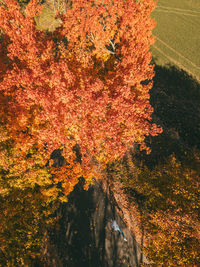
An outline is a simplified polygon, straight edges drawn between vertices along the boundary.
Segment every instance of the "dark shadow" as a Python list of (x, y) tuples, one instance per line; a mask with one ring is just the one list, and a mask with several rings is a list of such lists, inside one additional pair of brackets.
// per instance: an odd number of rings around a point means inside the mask
[(151, 147), (152, 151), (150, 155), (141, 154), (142, 158), (149, 167), (152, 167), (159, 162), (161, 162), (173, 153), (181, 161), (186, 161), (191, 155), (192, 150), (196, 148), (200, 149), (200, 85), (198, 81), (184, 71), (170, 65), (165, 67), (155, 66), (155, 70), (154, 85), (150, 93), (151, 96), (150, 101), (154, 109), (153, 117), (153, 121), (163, 127), (163, 133), (156, 137), (147, 138), (147, 143)]
[(94, 243), (94, 241), (91, 235), (90, 226), (90, 219), (95, 208), (92, 198), (92, 188), (85, 192), (82, 188), (82, 182), (75, 187), (74, 191), (70, 194), (68, 203), (62, 204), (58, 211), (59, 214), (61, 214), (61, 218), (58, 223), (56, 228), (49, 232), (50, 238), (55, 247), (63, 266), (101, 266), (101, 261), (100, 254)]
[(131, 233), (126, 228), (126, 238), (129, 239), (129, 244), (125, 242), (119, 233), (111, 230), (110, 225), (110, 219), (115, 218), (122, 229), (125, 229), (125, 225), (115, 210), (115, 207), (111, 204), (110, 197), (103, 190), (100, 182), (96, 183), (90, 187), (88, 191), (83, 190), (83, 179), (75, 187), (74, 191), (70, 194), (68, 203), (62, 204), (57, 211), (57, 216), (60, 216), (60, 218), (55, 226), (47, 232), (49, 237), (48, 246), (46, 255), (43, 260), (46, 263), (42, 266), (75, 267), (117, 267), (138, 266), (140, 256), (137, 251), (136, 243)]
[(64, 156), (62, 156), (62, 150), (60, 149), (56, 149), (51, 153), (50, 158), (50, 160), (51, 158), (54, 162), (52, 166), (55, 167), (59, 167), (63, 166), (66, 162), (66, 158), (65, 160)]

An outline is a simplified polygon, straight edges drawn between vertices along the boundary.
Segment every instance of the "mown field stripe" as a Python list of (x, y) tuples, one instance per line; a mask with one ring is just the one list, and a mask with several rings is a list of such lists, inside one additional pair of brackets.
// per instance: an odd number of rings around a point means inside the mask
[(169, 49), (175, 53), (179, 56), (181, 57), (194, 67), (200, 70), (200, 66), (198, 66), (188, 59), (181, 54), (171, 47), (166, 43), (159, 38), (160, 37), (155, 36), (157, 40), (163, 44)]
[(154, 44), (153, 47), (154, 48), (163, 55), (170, 61), (173, 62), (179, 67), (184, 70), (188, 73), (194, 77), (199, 81), (200, 81), (200, 76), (199, 76), (194, 73), (190, 71), (192, 70), (190, 70), (184, 66), (179, 62), (170, 56), (166, 55), (166, 53), (165, 53), (159, 48)]
[(183, 11), (186, 12), (184, 11), (189, 12), (200, 14), (200, 11), (195, 11), (187, 9), (183, 9), (170, 7), (158, 5), (157, 6), (156, 8), (161, 8), (177, 11)]
[(188, 16), (199, 17), (199, 15), (190, 14), (184, 13), (178, 11), (166, 10), (159, 9), (155, 9), (154, 12), (159, 12), (172, 13), (184, 15)]

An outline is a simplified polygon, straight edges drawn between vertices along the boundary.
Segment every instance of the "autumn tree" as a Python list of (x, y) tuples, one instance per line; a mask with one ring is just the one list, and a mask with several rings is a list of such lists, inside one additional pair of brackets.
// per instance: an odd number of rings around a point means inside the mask
[[(67, 202), (67, 196), (73, 189), (81, 175), (80, 163), (76, 159), (75, 155), (59, 169), (54, 166), (55, 160), (46, 161), (46, 152), (45, 147), (38, 146), (37, 139), (30, 136), (28, 130), (24, 130), (18, 123), (18, 117), (12, 122), (13, 128), (9, 129), (7, 123), (11, 118), (7, 110), (9, 101), (13, 98), (2, 94), (0, 97), (1, 102), (0, 111), (0, 135), (1, 139), (0, 144), (0, 204), (1, 208), (0, 221), (0, 266), (31, 266), (34, 260), (42, 257), (42, 248), (45, 243), (45, 232), (55, 221), (52, 216), (60, 202)], [(35, 123), (34, 118), (32, 113), (26, 113), (27, 125)]]
[[(145, 235), (144, 252), (150, 262), (156, 266), (198, 266), (199, 259), (200, 239), (200, 231), (199, 214), (200, 210), (199, 197), (200, 192), (199, 179), (200, 168), (199, 155), (199, 151), (194, 151), (193, 157), (189, 158), (185, 162), (181, 162), (172, 155), (162, 163), (157, 164), (152, 170), (140, 162), (140, 164), (136, 164), (136, 158), (126, 157), (122, 160), (111, 165), (108, 170), (112, 175), (114, 179), (123, 183), (124, 191), (128, 196), (132, 203), (137, 202), (137, 210), (141, 214), (137, 216)], [(138, 214), (134, 212), (134, 217)]]
[[(46, 143), (48, 157), (57, 147), (63, 146), (63, 152), (66, 158), (72, 156), (72, 148), (79, 143), (82, 159), (82, 167), (91, 170), (99, 164), (103, 166), (108, 162), (122, 157), (128, 146), (134, 142), (140, 144), (142, 149), (150, 150), (145, 146), (145, 136), (158, 134), (162, 130), (154, 124), (150, 123), (153, 110), (149, 102), (149, 91), (152, 85), (153, 70), (149, 48), (153, 41), (152, 30), (155, 24), (149, 16), (156, 3), (152, 0), (138, 2), (132, 1), (119, 1), (115, 3), (111, 1), (73, 1), (61, 18), (63, 22), (62, 27), (52, 34), (47, 34), (36, 29), (34, 17), (39, 14), (41, 7), (35, 0), (29, 2), (23, 15), (17, 2), (13, 0), (7, 0), (0, 6), (0, 27), (8, 40), (7, 53), (9, 60), (9, 67), (1, 79), (0, 90), (6, 95), (13, 95), (15, 100), (9, 104), (10, 117), (19, 113), (21, 127), (26, 127), (26, 112), (33, 112), (31, 107), (36, 106), (41, 110), (34, 117), (38, 124), (36, 128), (33, 124), (28, 125), (29, 136), (38, 138), (38, 143), (41, 147)], [(39, 124), (45, 126), (40, 128)]]
[(46, 238), (45, 234), (48, 228), (52, 226), (56, 220), (55, 211), (59, 204), (58, 200), (53, 200), (42, 194), (39, 186), (32, 189), (27, 188), (27, 189), (23, 191), (19, 189), (13, 189), (12, 192), (5, 196), (4, 197), (0, 196), (1, 213), (0, 216), (0, 266), (32, 266), (35, 259), (42, 259), (42, 248), (45, 246)]

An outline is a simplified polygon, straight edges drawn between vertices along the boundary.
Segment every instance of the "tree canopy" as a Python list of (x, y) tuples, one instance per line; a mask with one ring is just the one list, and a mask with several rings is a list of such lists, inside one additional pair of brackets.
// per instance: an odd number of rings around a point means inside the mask
[[(149, 102), (149, 91), (152, 85), (153, 70), (149, 48), (153, 41), (152, 30), (154, 23), (150, 17), (150, 13), (155, 6), (155, 2), (151, 0), (139, 2), (131, 1), (119, 1), (115, 4), (111, 1), (73, 1), (73, 3), (61, 17), (63, 24), (52, 34), (36, 30), (34, 17), (42, 10), (35, 0), (29, 2), (23, 15), (18, 4), (15, 0), (9, 0), (0, 6), (0, 27), (2, 31), (5, 60), (2, 63), (6, 70), (1, 74), (0, 91), (7, 96), (11, 96), (8, 109), (10, 119), (7, 124), (13, 133), (17, 131), (17, 127), (28, 132), (29, 140), (26, 145), (37, 138), (37, 144), (42, 147), (45, 143), (47, 157), (56, 149), (62, 146), (66, 158), (73, 154), (72, 149), (78, 143), (82, 157), (82, 166), (92, 169), (95, 161), (103, 165), (108, 162), (122, 157), (128, 146), (134, 142), (140, 144), (142, 149), (150, 150), (145, 144), (145, 136), (158, 134), (162, 129), (150, 123), (153, 110)], [(28, 120), (31, 115), (34, 123)]]

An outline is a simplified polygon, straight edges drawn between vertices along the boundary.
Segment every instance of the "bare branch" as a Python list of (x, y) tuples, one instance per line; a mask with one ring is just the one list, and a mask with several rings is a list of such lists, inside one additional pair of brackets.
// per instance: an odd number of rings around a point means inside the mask
[(115, 44), (109, 39), (110, 44), (111, 42), (111, 44), (114, 52), (115, 50)]

